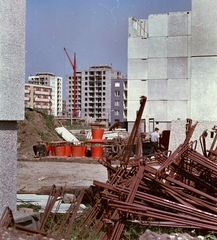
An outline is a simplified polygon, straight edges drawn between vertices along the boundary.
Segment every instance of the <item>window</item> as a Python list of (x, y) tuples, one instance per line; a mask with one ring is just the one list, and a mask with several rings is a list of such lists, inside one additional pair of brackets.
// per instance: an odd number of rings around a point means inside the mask
[(115, 81), (115, 87), (120, 87), (120, 82), (119, 81)]
[(117, 99), (114, 103), (115, 106), (120, 106), (120, 101), (118, 100)]
[(115, 91), (114, 94), (116, 97), (120, 96), (120, 91)]
[(114, 112), (115, 116), (119, 116), (119, 110), (114, 110)]

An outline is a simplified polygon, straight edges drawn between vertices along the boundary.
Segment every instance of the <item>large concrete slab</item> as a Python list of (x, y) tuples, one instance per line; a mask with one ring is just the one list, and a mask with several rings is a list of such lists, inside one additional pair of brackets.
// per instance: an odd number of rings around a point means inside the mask
[(0, 110), (0, 121), (3, 120), (11, 121), (16, 120), (24, 120), (24, 93), (25, 71), (25, 13), (25, 0), (20, 1), (7, 1), (7, 4), (4, 0), (0, 2), (0, 45)]
[(154, 37), (159, 37), (168, 36), (168, 15), (166, 14), (158, 14), (154, 15), (149, 15), (148, 20), (148, 34), (149, 38)]
[(8, 207), (13, 211), (17, 210), (16, 209), (16, 182), (17, 164), (16, 160), (17, 156), (17, 126), (16, 122), (4, 121), (0, 121), (0, 140), (1, 144), (0, 151), (0, 195), (1, 202), (0, 207), (0, 215), (2, 214), (6, 207)]
[(192, 67), (191, 90), (191, 118), (203, 120), (217, 120), (217, 110), (216, 106), (217, 98), (216, 92), (217, 76), (217, 57), (198, 57), (196, 58), (192, 58)]
[(176, 101), (181, 100), (190, 100), (190, 85), (191, 87), (190, 79), (168, 79), (167, 82), (167, 88), (168, 86), (167, 93), (167, 99), (170, 100)]
[(189, 78), (188, 73), (188, 58), (186, 57), (178, 57), (176, 58), (168, 58), (168, 63), (167, 74), (168, 78), (178, 78), (176, 79), (185, 78), (183, 79)]
[(167, 103), (166, 99), (165, 101), (161, 100), (163, 101), (148, 101), (148, 105), (147, 112), (148, 110), (148, 115), (158, 121), (165, 121), (163, 120), (167, 119)]
[(26, 2), (25, 0), (15, 1), (10, 0), (8, 1), (0, 1), (0, 59), (0, 143), (1, 141), (0, 150), (0, 197), (1, 201), (0, 208), (0, 216), (4, 211), (7, 206), (14, 212), (16, 211), (16, 193), (17, 147), (17, 120), (24, 120), (24, 93), (25, 71), (25, 22)]
[(139, 37), (135, 38), (129, 38), (128, 41), (128, 59), (137, 58), (135, 59), (141, 58), (141, 59), (149, 57), (148, 56), (148, 40), (146, 39), (140, 38), (142, 37)]
[(187, 57), (188, 55), (188, 36), (174, 36), (172, 37), (168, 37), (167, 48), (168, 53), (167, 54), (168, 57)]
[(140, 80), (147, 79), (147, 61), (145, 58), (144, 60), (140, 59), (129, 59), (128, 62), (128, 79), (138, 79)]
[(167, 119), (171, 121), (172, 120), (178, 119), (178, 118), (183, 120), (184, 119), (188, 118), (188, 101), (186, 100), (181, 101), (175, 100), (177, 101), (168, 101), (167, 106)]
[(167, 58), (157, 58), (153, 59), (148, 59), (148, 71), (147, 78), (150, 79), (166, 79), (167, 77)]
[(168, 36), (183, 36), (188, 35), (188, 16), (189, 12), (176, 12), (172, 13), (169, 13), (168, 18)]
[(167, 37), (153, 37), (148, 39), (148, 57), (151, 58), (158, 58), (167, 57)]
[[(200, 143), (199, 139), (204, 130), (207, 130), (208, 134), (207, 138), (206, 139), (206, 148), (209, 149), (210, 149), (213, 139), (214, 136), (212, 136), (211, 132), (213, 132), (212, 128), (217, 122), (215, 121), (202, 121), (194, 120), (193, 118), (193, 124), (197, 123), (196, 127), (192, 136), (191, 141), (197, 141), (197, 146), (196, 150), (200, 153), (202, 154), (201, 146)], [(184, 142), (186, 136), (185, 132), (186, 128), (186, 120), (173, 120), (171, 126), (171, 131), (170, 138), (169, 149), (173, 151), (176, 150), (177, 147)]]
[(217, 29), (215, 24), (217, 21), (217, 13), (216, 15), (217, 7), (217, 1), (215, 0), (196, 0), (192, 1), (192, 56), (217, 55)]
[(148, 100), (152, 101), (153, 100), (159, 100), (157, 101), (166, 100), (168, 98), (167, 94), (167, 80), (163, 79), (165, 80), (148, 80)]
[[(130, 99), (139, 101), (140, 96), (147, 96), (148, 92), (147, 87), (148, 84), (147, 81), (135, 80), (131, 80), (129, 81), (128, 82), (128, 88), (132, 89), (133, 90), (129, 92), (128, 99), (130, 96)], [(130, 110), (129, 106), (128, 108), (128, 112)]]

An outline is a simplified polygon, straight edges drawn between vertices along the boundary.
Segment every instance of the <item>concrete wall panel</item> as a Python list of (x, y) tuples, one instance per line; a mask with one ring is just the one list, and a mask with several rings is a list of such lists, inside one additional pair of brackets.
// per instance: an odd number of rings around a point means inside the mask
[(179, 118), (182, 119), (182, 120), (187, 118), (188, 101), (168, 101), (168, 106), (167, 111), (168, 115), (167, 116), (167, 120), (175, 120)]
[(161, 100), (159, 99), (163, 100), (167, 99), (167, 80), (149, 80), (148, 83), (148, 100)]
[[(184, 142), (186, 136), (185, 132), (186, 120), (174, 120), (176, 121), (172, 121), (171, 128), (170, 141), (169, 145), (169, 149), (173, 151), (176, 150), (179, 145)], [(204, 130), (208, 130), (207, 132), (208, 134), (206, 138), (206, 145), (207, 149), (210, 149), (213, 139), (211, 136), (212, 129), (215, 124), (216, 126), (216, 122), (214, 121), (198, 121), (194, 119), (193, 120), (192, 124), (193, 124), (197, 123), (196, 127), (191, 138), (191, 141), (195, 141), (195, 140), (199, 141), (199, 139)], [(197, 146), (196, 151), (202, 154), (200, 144), (197, 144)]]
[[(128, 109), (129, 109), (127, 113), (127, 117), (128, 121), (135, 121), (136, 119), (136, 114), (140, 107), (140, 102), (139, 104), (140, 98), (139, 94), (138, 96), (137, 94), (137, 98), (134, 100), (128, 102)], [(145, 108), (143, 112), (145, 115), (145, 111), (147, 110), (147, 101), (145, 107)]]
[(170, 100), (190, 100), (190, 79), (168, 79), (167, 82), (167, 99)]
[(129, 60), (131, 58), (147, 58), (148, 56), (148, 40), (140, 37), (135, 37), (137, 38), (129, 38), (128, 41), (128, 56)]
[(217, 1), (211, 0), (197, 0), (192, 1), (192, 56), (216, 55), (217, 55), (217, 29), (215, 25), (217, 21), (217, 13), (216, 15), (217, 7)]
[(168, 58), (168, 70), (167, 68), (168, 73), (167, 74), (168, 78), (179, 78), (177, 79), (184, 78), (188, 78), (188, 58), (186, 57), (187, 58), (181, 57), (183, 58)]
[(176, 12), (172, 13), (169, 13), (168, 18), (168, 36), (183, 36), (188, 35), (188, 13), (186, 12)]
[(159, 14), (157, 15), (149, 15), (148, 20), (148, 36), (151, 37), (157, 37), (168, 36), (168, 15), (166, 14)]
[(198, 57), (196, 58), (192, 58), (192, 68), (191, 91), (191, 117), (196, 119), (205, 120), (209, 119), (210, 120), (217, 120), (217, 110), (216, 106), (217, 98), (216, 90), (217, 80), (217, 57)]
[(149, 101), (148, 99), (148, 105), (146, 110), (147, 110), (148, 115), (158, 121), (165, 121), (163, 120), (167, 119), (167, 101)]
[(148, 59), (148, 79), (166, 79), (167, 77), (167, 58), (158, 58), (154, 59)]
[(137, 59), (128, 59), (128, 79), (137, 79), (141, 80), (143, 79), (147, 79), (147, 60)]
[(168, 52), (167, 56), (170, 57), (187, 57), (188, 55), (188, 37), (186, 36), (175, 36), (173, 37), (168, 37), (168, 47), (167, 45)]
[(147, 96), (148, 92), (147, 91), (147, 81), (135, 80), (128, 80), (128, 89), (131, 89), (131, 91), (129, 91), (128, 96), (129, 99), (136, 100), (140, 98), (142, 96)]
[(0, 12), (0, 64), (0, 120), (8, 120), (6, 121), (15, 120), (24, 120), (24, 94), (25, 72), (25, 0), (19, 1), (9, 1), (1, 3)]
[(148, 57), (151, 58), (163, 57), (167, 57), (167, 37), (158, 37), (154, 38), (149, 38), (148, 43)]

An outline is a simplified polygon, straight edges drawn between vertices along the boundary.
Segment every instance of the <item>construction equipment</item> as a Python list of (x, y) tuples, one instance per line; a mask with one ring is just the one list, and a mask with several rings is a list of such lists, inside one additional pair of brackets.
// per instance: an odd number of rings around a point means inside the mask
[(72, 67), (73, 68), (73, 72), (74, 86), (74, 100), (73, 98), (74, 102), (73, 100), (74, 105), (73, 110), (73, 117), (77, 117), (77, 113), (76, 100), (76, 53), (74, 53), (74, 64), (73, 64), (71, 59), (65, 47), (64, 46), (64, 50)]

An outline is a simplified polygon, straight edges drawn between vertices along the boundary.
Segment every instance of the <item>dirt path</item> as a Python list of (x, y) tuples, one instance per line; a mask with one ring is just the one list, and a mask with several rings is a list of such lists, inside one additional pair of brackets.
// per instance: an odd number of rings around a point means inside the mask
[(99, 164), (87, 163), (65, 162), (54, 162), (40, 161), (36, 162), (32, 161), (18, 161), (17, 170), (17, 193), (38, 193), (42, 187), (51, 187), (54, 185), (68, 188), (73, 187), (88, 187), (93, 185), (93, 180), (97, 180), (103, 182), (107, 181), (107, 169), (103, 165)]

